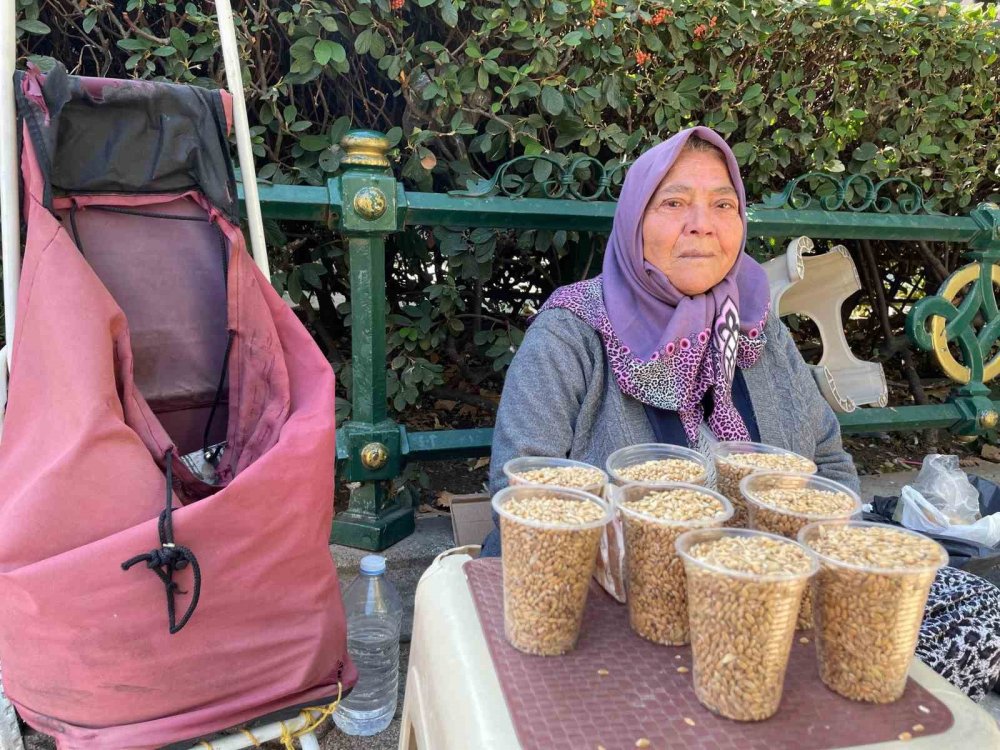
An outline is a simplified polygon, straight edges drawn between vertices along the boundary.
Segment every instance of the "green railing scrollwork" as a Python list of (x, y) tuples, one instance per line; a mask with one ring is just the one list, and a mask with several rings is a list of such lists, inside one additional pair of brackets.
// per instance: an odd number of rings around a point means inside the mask
[[(827, 173), (811, 172), (791, 180), (781, 192), (773, 193), (762, 200), (762, 205), (770, 209), (792, 208), (798, 210), (810, 209), (815, 199), (824, 211), (836, 211), (844, 209), (855, 212), (899, 213), (909, 215), (921, 213), (930, 213), (925, 205), (923, 191), (918, 185), (905, 178), (887, 178), (876, 183), (867, 175), (853, 174), (840, 177)], [(819, 196), (811, 196), (801, 188), (815, 181), (832, 186), (833, 192)], [(882, 194), (889, 186), (896, 189), (895, 195)]]
[(514, 198), (526, 197), (537, 187), (545, 199), (571, 199), (585, 201), (595, 201), (603, 199), (617, 200), (629, 162), (605, 164), (594, 158), (587, 156), (578, 156), (569, 161), (549, 155), (520, 156), (502, 164), (489, 179), (481, 180), (464, 190), (449, 191), (449, 195), (456, 198), (479, 198), (496, 195)]
[[(958, 425), (960, 431), (989, 431), (995, 429), (1000, 417), (990, 397), (988, 383), (1000, 375), (1000, 310), (996, 294), (1000, 281), (1000, 206), (986, 203), (971, 211), (971, 217), (981, 230), (970, 241), (968, 255), (972, 261), (949, 276), (934, 295), (928, 295), (915, 304), (908, 315), (906, 323), (907, 334), (918, 347), (933, 354), (941, 370), (958, 385), (953, 401), (962, 411), (963, 418)], [(951, 343), (957, 344), (961, 357), (961, 362), (954, 354)]]

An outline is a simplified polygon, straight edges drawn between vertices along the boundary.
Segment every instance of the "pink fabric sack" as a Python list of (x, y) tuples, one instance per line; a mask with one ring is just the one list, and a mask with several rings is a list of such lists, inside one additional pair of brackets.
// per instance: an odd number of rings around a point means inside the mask
[[(302, 325), (251, 261), (239, 225), (235, 186), (227, 141), (228, 95), (187, 86), (71, 78), (59, 68), (45, 77), (33, 70), (18, 79), (26, 237), (7, 410), (0, 451), (0, 652), (6, 692), (29, 724), (56, 737), (60, 750), (143, 750), (195, 738), (294, 707), (328, 703), (357, 679), (346, 651), (346, 630), (336, 570), (328, 549), (334, 478), (334, 383), (331, 368)], [(183, 455), (201, 456), (208, 447), (211, 477), (199, 473)]]

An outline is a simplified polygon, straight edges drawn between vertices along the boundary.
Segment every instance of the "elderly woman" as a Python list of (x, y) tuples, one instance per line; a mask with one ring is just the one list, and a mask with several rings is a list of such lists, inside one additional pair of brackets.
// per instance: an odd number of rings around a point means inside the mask
[[(646, 151), (629, 169), (615, 215), (600, 277), (557, 289), (534, 319), (509, 369), (498, 412), (491, 461), (491, 488), (495, 493), (505, 482), (501, 466), (518, 455), (567, 457), (601, 467), (617, 448), (649, 441), (685, 445), (705, 451), (712, 440), (756, 440), (812, 458), (820, 475), (858, 490), (858, 477), (850, 455), (843, 450), (837, 418), (819, 392), (787, 329), (770, 309), (768, 279), (760, 265), (743, 252), (747, 236), (746, 199), (736, 160), (726, 142), (711, 129), (695, 126)], [(938, 577), (928, 608), (919, 653), (929, 664), (976, 699), (990, 689), (1000, 674), (1000, 595), (987, 581), (949, 568)], [(494, 529), (485, 541), (482, 555), (500, 555), (499, 529)]]

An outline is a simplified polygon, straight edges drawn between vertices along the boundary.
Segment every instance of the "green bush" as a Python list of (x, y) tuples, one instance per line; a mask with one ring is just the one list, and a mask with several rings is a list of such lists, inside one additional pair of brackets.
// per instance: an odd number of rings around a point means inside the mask
[[(605, 4), (604, 0), (410, 0), (268, 2), (237, 3), (247, 91), (261, 178), (275, 182), (320, 184), (340, 168), (339, 138), (352, 126), (383, 130), (397, 147), (397, 173), (412, 190), (464, 189), (513, 156), (554, 153), (620, 163), (682, 127), (701, 122), (724, 133), (741, 161), (749, 196), (764, 197), (806, 171), (908, 177), (932, 197), (931, 208), (955, 214), (1000, 192), (1000, 30), (996, 6), (785, 0)], [(393, 316), (390, 358), (394, 404), (400, 410), (459, 369), (464, 380), (480, 384), (505, 367), (521, 336), (519, 314), (580, 271), (568, 256), (588, 252), (590, 238), (564, 233), (451, 232), (411, 230), (394, 239), (390, 293)], [(121, 15), (112, 1), (20, 0), (24, 19), (17, 23), (24, 54), (56, 57), (78, 73), (211, 83), (223, 81), (215, 20), (192, 4), (130, 0)], [(348, 294), (344, 248), (315, 227), (271, 226), (277, 283), (305, 306), (321, 342), (339, 368), (347, 316), (331, 302), (331, 294)], [(470, 352), (487, 360), (481, 371), (467, 365)], [(895, 262), (887, 249), (878, 261)]]

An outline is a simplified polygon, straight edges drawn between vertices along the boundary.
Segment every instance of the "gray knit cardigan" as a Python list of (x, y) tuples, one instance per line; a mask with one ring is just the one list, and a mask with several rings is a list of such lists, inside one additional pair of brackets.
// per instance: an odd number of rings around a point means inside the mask
[[(517, 456), (564, 456), (603, 468), (608, 456), (620, 447), (656, 441), (642, 404), (621, 392), (607, 362), (599, 333), (565, 309), (553, 309), (540, 313), (530, 327), (509, 368), (498, 411), (491, 453), (490, 490), (494, 493), (507, 484), (501, 468), (506, 461)], [(788, 330), (773, 314), (763, 329), (768, 342), (754, 366), (743, 371), (762, 442), (796, 452), (815, 461), (819, 474), (857, 490), (858, 478), (851, 456), (843, 450), (838, 419), (819, 391)], [(499, 537), (495, 530), (484, 544), (483, 555), (499, 555)]]

